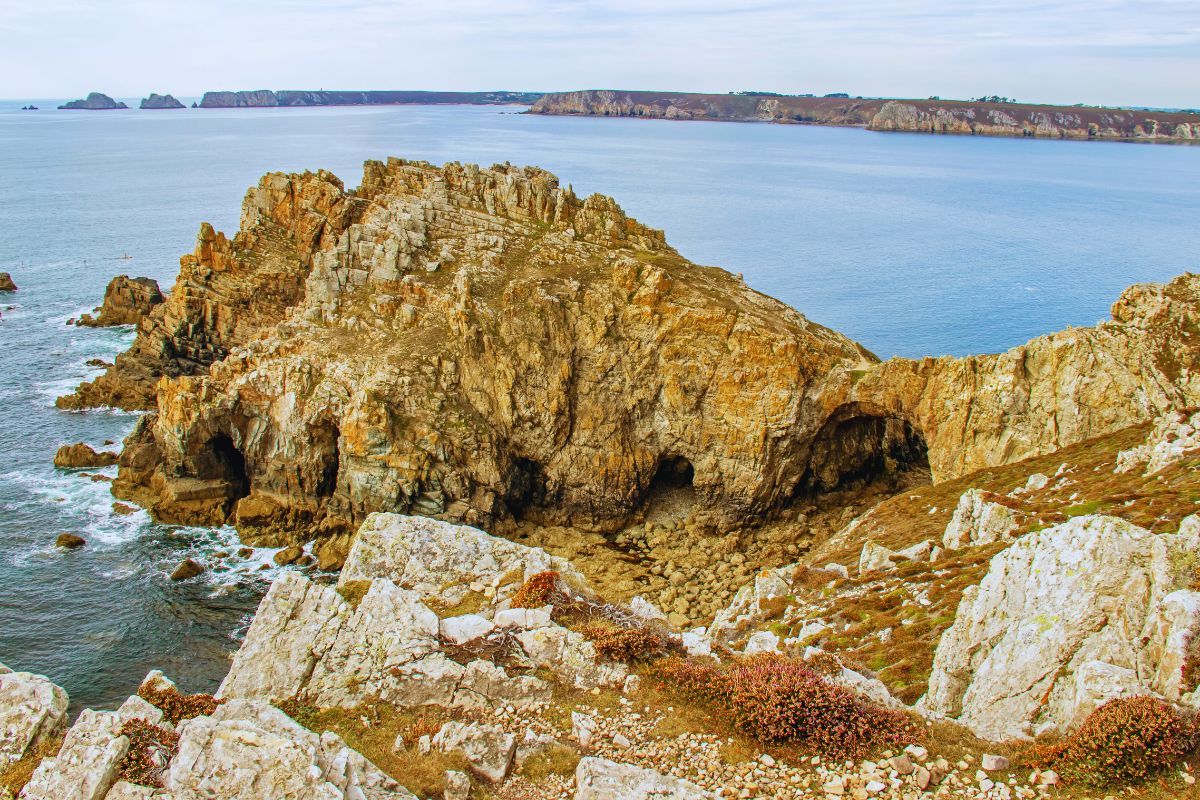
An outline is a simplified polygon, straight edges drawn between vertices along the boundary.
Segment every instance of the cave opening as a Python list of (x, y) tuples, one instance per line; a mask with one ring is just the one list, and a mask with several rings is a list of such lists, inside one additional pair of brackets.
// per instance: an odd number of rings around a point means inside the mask
[(544, 507), (547, 501), (547, 480), (544, 466), (528, 458), (518, 457), (513, 462), (508, 479), (505, 502), (512, 516), (519, 519), (527, 512)]
[(208, 447), (211, 460), (211, 477), (225, 481), (229, 487), (229, 496), (233, 501), (248, 496), (250, 489), (250, 482), (244, 455), (236, 446), (229, 435), (222, 433), (214, 437), (209, 443)]
[(318, 479), (315, 493), (318, 497), (325, 498), (332, 497), (337, 489), (340, 465), (340, 451), (339, 447), (340, 431), (336, 426), (328, 426), (320, 431), (315, 438), (317, 446), (323, 455), (321, 470)]
[(694, 468), (690, 461), (682, 456), (665, 456), (659, 459), (658, 465), (649, 485), (648, 492), (652, 494), (663, 491), (692, 488), (694, 481)]
[(813, 443), (807, 471), (801, 485), (803, 492), (813, 494), (870, 488), (894, 491), (931, 482), (927, 444), (922, 434), (906, 420), (894, 416), (868, 413), (851, 406), (832, 416), (819, 433)]

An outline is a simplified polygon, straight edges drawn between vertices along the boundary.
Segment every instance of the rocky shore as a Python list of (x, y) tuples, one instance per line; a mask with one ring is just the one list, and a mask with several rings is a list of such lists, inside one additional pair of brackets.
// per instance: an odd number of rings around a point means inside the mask
[(609, 116), (686, 120), (757, 121), (866, 127), (872, 130), (1050, 138), (1188, 142), (1200, 140), (1200, 117), (1194, 114), (1085, 107), (932, 100), (898, 100), (838, 97), (806, 97), (775, 95), (728, 95), (637, 91), (591, 90), (545, 94), (532, 106), (530, 114)]
[(487, 105), (529, 105), (541, 97), (540, 93), (502, 91), (479, 92), (393, 91), (253, 90), (249, 91), (216, 91), (206, 92), (199, 104), (199, 108), (330, 106), (365, 105), (450, 104)]
[[(1128, 288), (1102, 324), (1040, 337), (1000, 355), (885, 361), (716, 268), (693, 265), (606, 196), (579, 197), (542, 169), (369, 161), (356, 191), (329, 173), (269, 174), (248, 193), (232, 240), (204, 225), (168, 298), (135, 304), (123, 278), (111, 284), (104, 308), (137, 308), (137, 339), (103, 376), (60, 402), (65, 409), (109, 405), (147, 411), (123, 446), (113, 491), (170, 523), (236, 526), (245, 541), (277, 545), (284, 572), (269, 588), (215, 695), (186, 695), (154, 672), (118, 711), (86, 711), (67, 729), (65, 694), (43, 676), (0, 674), (0, 785), (29, 800), (84, 786), (86, 798), (587, 798), (985, 798), (1096, 797), (1128, 787), (1153, 799), (1196, 795), (1200, 702), (1200, 384), (1200, 276)], [(65, 469), (109, 463), (114, 455), (79, 445), (62, 448), (55, 463)], [(194, 582), (220, 563), (200, 556), (183, 561), (170, 578)]]

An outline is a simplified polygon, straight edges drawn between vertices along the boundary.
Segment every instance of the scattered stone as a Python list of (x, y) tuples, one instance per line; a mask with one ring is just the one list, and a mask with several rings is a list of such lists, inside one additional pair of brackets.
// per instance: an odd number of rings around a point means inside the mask
[(177, 565), (170, 575), (171, 581), (184, 581), (199, 576), (205, 572), (205, 568), (192, 558), (186, 558)]
[(1010, 765), (1009, 758), (1002, 756), (988, 753), (984, 753), (981, 759), (981, 767), (985, 772), (1001, 771), (1009, 769)]
[(54, 546), (65, 549), (77, 549), (85, 546), (87, 542), (84, 538), (75, 534), (67, 532), (59, 533)]
[(445, 788), (443, 796), (444, 800), (468, 800), (470, 794), (471, 784), (469, 776), (464, 773), (452, 770), (448, 770), (445, 774)]
[(591, 744), (594, 733), (596, 729), (596, 720), (592, 716), (575, 711), (572, 711), (571, 715), (572, 727), (572, 735), (581, 747), (585, 749)]
[(585, 757), (580, 761), (575, 774), (576, 793), (575, 800), (709, 800), (718, 796), (688, 781), (663, 775), (652, 770), (595, 757)]

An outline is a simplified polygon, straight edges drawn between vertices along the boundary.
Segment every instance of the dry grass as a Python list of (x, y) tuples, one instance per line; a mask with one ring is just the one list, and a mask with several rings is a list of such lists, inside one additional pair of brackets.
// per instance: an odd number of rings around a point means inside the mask
[(6, 790), (12, 797), (16, 797), (29, 781), (37, 767), (43, 759), (56, 756), (63, 742), (63, 735), (45, 739), (37, 745), (29, 749), (22, 758), (12, 763), (0, 773), (0, 796), (4, 796)]
[(551, 775), (568, 776), (573, 775), (581, 757), (580, 753), (574, 748), (559, 744), (555, 744), (530, 758), (524, 763), (518, 773), (532, 783), (539, 783)]
[(337, 591), (352, 608), (357, 609), (362, 600), (369, 590), (372, 583), (370, 580), (353, 580), (338, 584)]
[[(467, 771), (466, 758), (459, 752), (441, 753), (435, 749), (428, 755), (421, 755), (417, 749), (417, 741), (423, 735), (434, 735), (451, 716), (444, 708), (428, 707), (419, 710), (401, 709), (382, 702), (368, 703), (351, 709), (319, 708), (307, 704), (300, 698), (279, 703), (282, 710), (302, 725), (316, 732), (332, 731), (338, 734), (348, 745), (419, 797), (441, 797), (445, 787), (444, 777), (447, 770)], [(403, 736), (405, 748), (399, 752), (393, 749), (397, 736)]]

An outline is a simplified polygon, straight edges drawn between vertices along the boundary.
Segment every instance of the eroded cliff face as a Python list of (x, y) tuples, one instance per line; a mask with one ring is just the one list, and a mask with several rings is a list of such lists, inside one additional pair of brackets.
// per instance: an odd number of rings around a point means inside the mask
[[(394, 160), (367, 164), (362, 187), (350, 193), (331, 174), (269, 175), (246, 198), (240, 231), (231, 243), (205, 226), (169, 300), (141, 325), (137, 341), (104, 378), (79, 392), (158, 406), (127, 442), (116, 492), (150, 506), (161, 519), (201, 523), (237, 522), (244, 534), (293, 539), (342, 531), (377, 509), (412, 512), (480, 523), (533, 512), (580, 527), (620, 526), (657, 486), (690, 484), (714, 519), (732, 525), (780, 505), (805, 483), (813, 440), (826, 420), (816, 396), (834, 367), (866, 368), (876, 361), (858, 345), (751, 289), (725, 271), (690, 264), (667, 246), (661, 233), (631, 220), (607, 197), (578, 198), (548, 173), (531, 168), (426, 165)], [(867, 448), (885, 448), (883, 428), (863, 435)]]
[(950, 479), (987, 467), (1009, 464), (1149, 420), (1172, 409), (1196, 405), (1200, 398), (1200, 277), (1188, 273), (1164, 285), (1136, 285), (1126, 290), (1112, 307), (1112, 319), (1090, 328), (1074, 328), (1036, 339), (1001, 354), (917, 360), (893, 359), (865, 372), (839, 373), (831, 379), (825, 396), (831, 424), (841, 425), (841, 419), (878, 418), (904, 420), (925, 438), (933, 481)]

